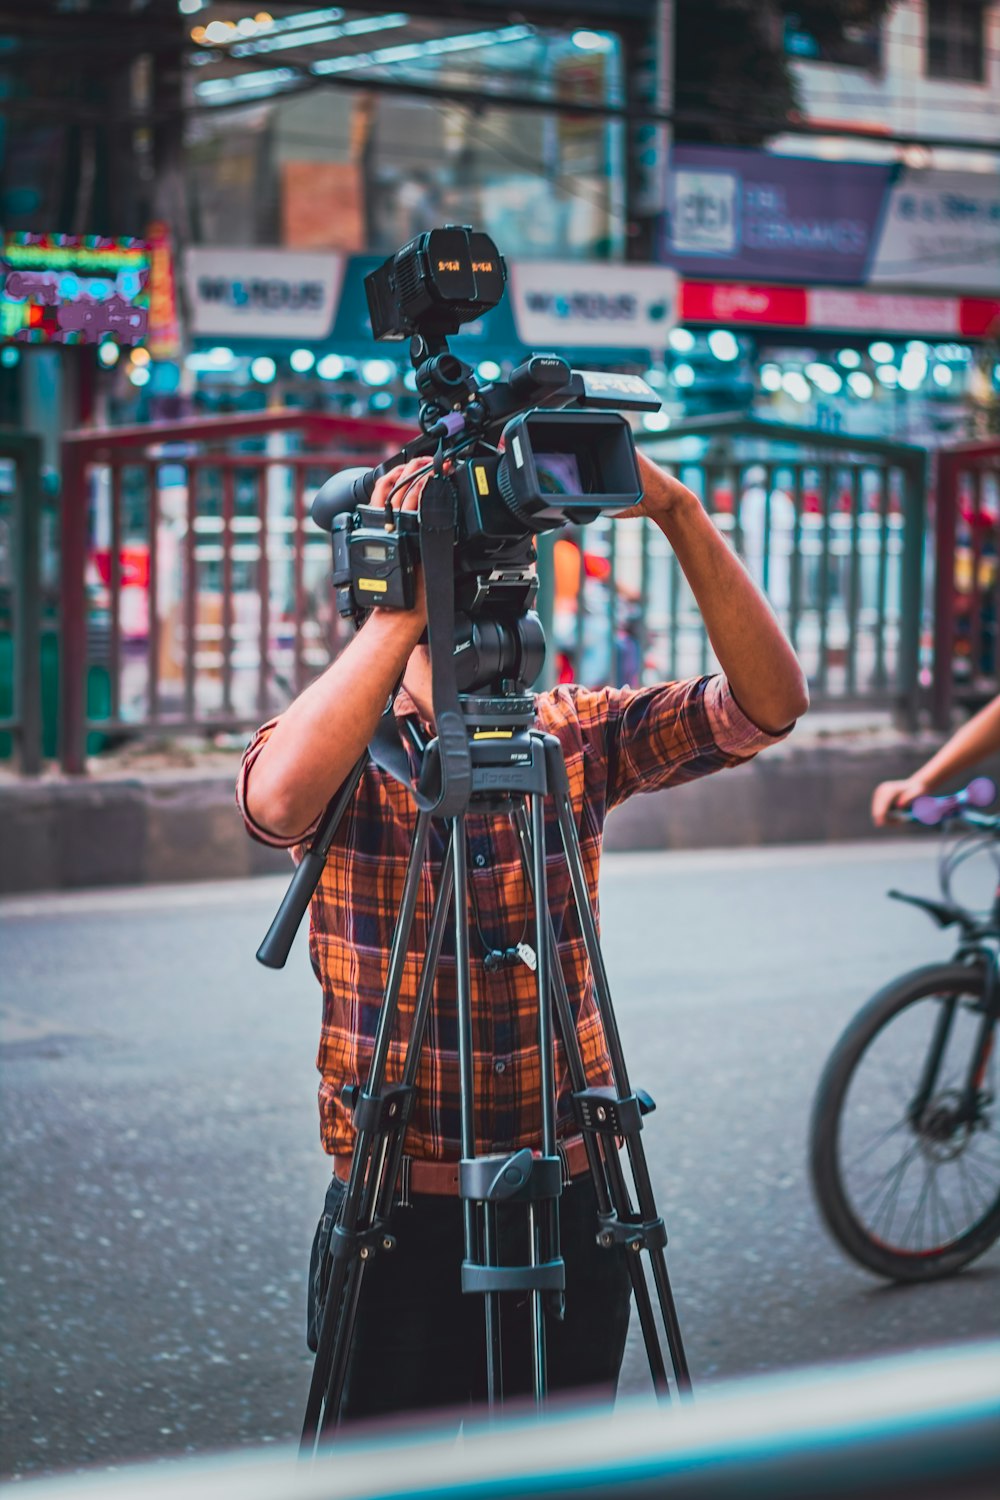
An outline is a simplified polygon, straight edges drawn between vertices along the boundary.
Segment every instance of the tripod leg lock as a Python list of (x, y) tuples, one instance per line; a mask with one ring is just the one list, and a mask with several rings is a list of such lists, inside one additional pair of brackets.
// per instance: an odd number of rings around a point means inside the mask
[(462, 1198), (482, 1202), (512, 1200), (527, 1202), (558, 1198), (562, 1190), (562, 1163), (559, 1157), (536, 1157), (529, 1148), (524, 1148), (509, 1156), (492, 1155), (462, 1159), (459, 1165), (459, 1193)]
[(666, 1247), (668, 1240), (665, 1224), (661, 1218), (645, 1221), (634, 1219), (621, 1219), (614, 1212), (598, 1215), (599, 1229), (596, 1237), (599, 1247), (607, 1249), (619, 1247), (638, 1253), (643, 1250), (661, 1250)]
[(581, 1130), (593, 1133), (620, 1136), (634, 1135), (642, 1129), (642, 1117), (655, 1109), (655, 1103), (645, 1091), (639, 1090), (624, 1098), (620, 1097), (613, 1086), (588, 1088), (572, 1094), (572, 1102), (576, 1121)]
[(405, 1129), (409, 1122), (413, 1107), (415, 1089), (411, 1086), (400, 1085), (385, 1090), (379, 1094), (368, 1094), (358, 1085), (346, 1085), (341, 1092), (342, 1103), (351, 1111), (356, 1129), (374, 1134), (397, 1132)]
[(387, 1229), (384, 1223), (375, 1223), (367, 1229), (351, 1231), (340, 1224), (335, 1225), (331, 1235), (330, 1246), (330, 1254), (333, 1260), (352, 1260), (357, 1258), (367, 1262), (379, 1250), (388, 1252), (396, 1249), (396, 1239)]

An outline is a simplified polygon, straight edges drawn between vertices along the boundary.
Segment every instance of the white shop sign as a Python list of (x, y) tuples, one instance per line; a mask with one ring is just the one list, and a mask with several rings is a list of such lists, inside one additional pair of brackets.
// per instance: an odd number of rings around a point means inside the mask
[(664, 346), (670, 329), (677, 322), (678, 278), (669, 268), (650, 265), (516, 260), (510, 266), (508, 292), (511, 297), (518, 336), (522, 344), (535, 349), (571, 347), (656, 349)]
[(268, 248), (211, 248), (190, 248), (185, 257), (185, 277), (192, 331), (195, 336), (234, 339), (270, 338), (311, 341), (326, 339), (331, 332), (344, 272), (345, 257), (331, 252), (308, 253)]
[(994, 173), (904, 170), (889, 192), (881, 234), (867, 280), (869, 285), (920, 286), (957, 289), (967, 294), (977, 292), (995, 295), (1000, 287), (1000, 178)]

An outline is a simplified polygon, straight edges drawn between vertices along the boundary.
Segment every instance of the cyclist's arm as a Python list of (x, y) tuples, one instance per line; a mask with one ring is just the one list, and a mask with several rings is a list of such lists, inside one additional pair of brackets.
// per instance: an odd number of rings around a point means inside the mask
[(880, 783), (875, 789), (872, 799), (872, 819), (877, 826), (884, 826), (890, 810), (908, 807), (917, 797), (934, 792), (950, 779), (958, 776), (1000, 748), (1000, 694), (955, 733), (924, 765), (904, 780), (891, 780)]

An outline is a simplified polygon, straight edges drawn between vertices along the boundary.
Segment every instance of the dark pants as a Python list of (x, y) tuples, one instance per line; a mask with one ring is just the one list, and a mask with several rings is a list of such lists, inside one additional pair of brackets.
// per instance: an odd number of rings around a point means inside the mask
[[(391, 1226), (398, 1248), (376, 1254), (363, 1274), (359, 1311), (349, 1361), (342, 1411), (345, 1420), (410, 1411), (461, 1406), (486, 1401), (484, 1296), (461, 1292), (461, 1263), (464, 1253), (461, 1201), (456, 1197), (424, 1196), (394, 1210)], [(622, 1250), (598, 1248), (595, 1193), (590, 1178), (580, 1178), (564, 1189), (559, 1204), (561, 1251), (566, 1264), (565, 1319), (545, 1314), (548, 1391), (587, 1390), (591, 1398), (613, 1398), (625, 1346), (629, 1318), (631, 1282)], [(532, 1393), (530, 1295), (514, 1292), (500, 1297), (504, 1400)], [(317, 1310), (325, 1280), (325, 1252), (347, 1188), (334, 1176), (313, 1244), (309, 1288), (309, 1347), (316, 1349)], [(520, 1264), (527, 1263), (526, 1209), (503, 1203), (498, 1210), (499, 1261)]]

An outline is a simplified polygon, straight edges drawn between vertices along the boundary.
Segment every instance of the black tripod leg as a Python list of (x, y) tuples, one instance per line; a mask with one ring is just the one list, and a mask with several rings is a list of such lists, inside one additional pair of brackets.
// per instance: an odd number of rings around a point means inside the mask
[[(464, 814), (451, 819), (455, 930), (457, 1030), (461, 1107), (461, 1156), (468, 1161), (476, 1156), (475, 1116), (474, 1111), (475, 1089), (472, 1021), (467, 858)], [(492, 1408), (502, 1396), (502, 1378), (498, 1294), (488, 1290), (484, 1295), (486, 1346), (486, 1380), (488, 1405)], [(476, 1206), (472, 1199), (465, 1197), (462, 1204), (466, 1262), (479, 1263), (480, 1251)], [(483, 1215), (484, 1226), (482, 1250), (491, 1265), (497, 1250), (495, 1209), (487, 1203)]]
[[(325, 1437), (338, 1420), (365, 1265), (372, 1247), (362, 1242), (365, 1232), (371, 1228), (371, 1213), (385, 1157), (385, 1133), (366, 1126), (358, 1128), (347, 1191), (331, 1239), (332, 1265), (299, 1450), (311, 1453), (318, 1434)], [(420, 812), (409, 856), (401, 902), (391, 949), (385, 990), (364, 1099), (376, 1101), (382, 1088), (420, 882), (420, 877), (430, 826), (430, 814)]]
[[(546, 922), (551, 960), (552, 989), (560, 1036), (563, 1042), (572, 1088), (576, 1094), (587, 1088), (587, 1079), (563, 971), (559, 959), (551, 913), (546, 908)], [(593, 1133), (584, 1132), (583, 1139), (600, 1216), (607, 1218), (617, 1208), (629, 1208), (628, 1192), (616, 1150), (612, 1145), (604, 1157)], [(653, 1313), (651, 1297), (640, 1259), (622, 1249), (632, 1284), (637, 1313), (655, 1389), (662, 1394), (668, 1394), (667, 1374)], [(521, 842), (522, 860), (529, 883), (533, 887), (533, 840), (523, 808), (514, 812), (515, 826)], [(562, 1316), (563, 1297), (555, 1305), (557, 1315)], [(555, 1233), (558, 1239), (558, 1219)]]
[[(600, 946), (570, 800), (569, 787), (561, 746), (554, 736), (545, 736), (547, 770), (575, 900), (593, 977), (596, 995), (618, 1094), (624, 1100), (632, 1097), (623, 1048), (611, 1000), (609, 984)], [(678, 1389), (685, 1392), (691, 1390), (691, 1382), (662, 1246), (647, 1246)], [(637, 1130), (630, 1130), (625, 1135), (642, 1224), (650, 1224), (658, 1220), (645, 1156)]]

